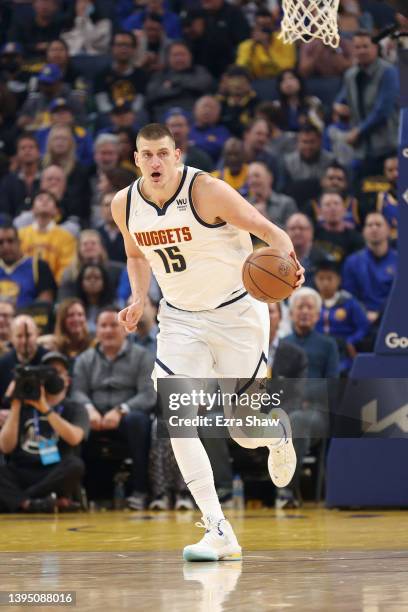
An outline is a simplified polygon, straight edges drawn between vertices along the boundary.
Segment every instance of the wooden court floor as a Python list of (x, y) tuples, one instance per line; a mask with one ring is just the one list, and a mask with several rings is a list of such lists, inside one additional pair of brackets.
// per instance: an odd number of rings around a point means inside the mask
[[(243, 562), (205, 563), (182, 563), (181, 547), (200, 539), (202, 531), (193, 525), (200, 515), (194, 513), (105, 512), (49, 516), (2, 515), (0, 535), (0, 591), (76, 591), (76, 607), (34, 607), (35, 611), (65, 609), (108, 612), (117, 610), (183, 612), (259, 611), (268, 610), (303, 612), (329, 611), (408, 612), (408, 511), (339, 511), (308, 507), (297, 511), (253, 510), (242, 513), (228, 512), (244, 549)], [(29, 610), (25, 607), (0, 606), (0, 610)]]

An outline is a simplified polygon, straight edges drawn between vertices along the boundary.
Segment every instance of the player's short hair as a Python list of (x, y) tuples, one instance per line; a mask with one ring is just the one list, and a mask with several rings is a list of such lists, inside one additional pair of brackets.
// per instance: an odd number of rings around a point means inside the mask
[(167, 136), (173, 142), (175, 147), (175, 141), (172, 133), (166, 125), (158, 123), (152, 123), (146, 125), (140, 129), (137, 135), (136, 140), (136, 149), (138, 149), (138, 144), (141, 138), (144, 138), (145, 140), (152, 141), (159, 140)]

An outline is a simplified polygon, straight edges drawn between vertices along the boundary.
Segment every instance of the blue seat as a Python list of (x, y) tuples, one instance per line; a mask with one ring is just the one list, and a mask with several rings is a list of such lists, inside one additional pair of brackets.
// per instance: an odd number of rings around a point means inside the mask
[(306, 80), (306, 90), (308, 94), (318, 97), (321, 101), (324, 107), (328, 110), (330, 110), (335, 99), (342, 86), (342, 77), (313, 77)]
[(261, 101), (267, 101), (274, 100), (278, 98), (277, 85), (277, 79), (257, 79), (252, 82), (253, 88)]

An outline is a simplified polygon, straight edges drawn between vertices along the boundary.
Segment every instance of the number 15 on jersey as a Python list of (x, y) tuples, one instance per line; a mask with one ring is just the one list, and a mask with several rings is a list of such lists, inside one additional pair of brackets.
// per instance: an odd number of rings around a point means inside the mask
[(179, 272), (186, 270), (186, 263), (185, 259), (176, 245), (171, 247), (166, 247), (163, 249), (154, 249), (154, 252), (159, 255), (163, 262), (166, 273)]

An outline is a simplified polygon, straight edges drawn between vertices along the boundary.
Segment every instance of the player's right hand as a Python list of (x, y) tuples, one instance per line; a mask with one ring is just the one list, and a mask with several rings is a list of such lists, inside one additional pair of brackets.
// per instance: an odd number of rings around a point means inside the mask
[(137, 300), (122, 310), (118, 314), (118, 318), (119, 324), (125, 328), (128, 333), (130, 333), (136, 330), (138, 322), (142, 315), (144, 310), (143, 304), (141, 300)]

